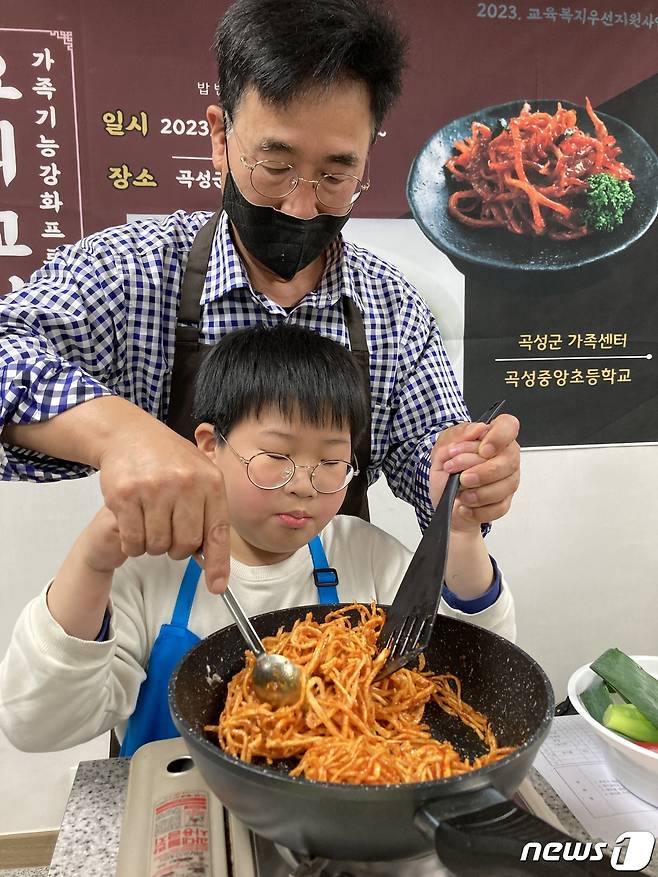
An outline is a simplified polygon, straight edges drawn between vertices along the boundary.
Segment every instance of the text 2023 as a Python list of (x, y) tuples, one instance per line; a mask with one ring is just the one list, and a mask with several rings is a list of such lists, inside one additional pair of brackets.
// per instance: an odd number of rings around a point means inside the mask
[(209, 123), (205, 120), (195, 120), (191, 119), (185, 120), (179, 119), (161, 118), (161, 134), (188, 135), (193, 135), (208, 136), (210, 133)]
[(479, 2), (478, 5), (477, 17), (496, 19), (503, 19), (514, 20), (520, 18), (516, 5), (505, 4), (487, 3)]

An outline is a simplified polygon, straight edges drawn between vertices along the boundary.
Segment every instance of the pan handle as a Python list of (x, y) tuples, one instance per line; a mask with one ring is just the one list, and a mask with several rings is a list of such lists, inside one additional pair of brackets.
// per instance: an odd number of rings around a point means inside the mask
[[(575, 840), (517, 805), (492, 788), (488, 788), (460, 793), (451, 798), (426, 803), (416, 813), (415, 824), (422, 833), (434, 841), (438, 857), (448, 870), (457, 877), (558, 877), (597, 877), (614, 874), (609, 858), (592, 842), (590, 847)], [(572, 858), (578, 843), (577, 853), (588, 856), (588, 861), (566, 861), (560, 856), (568, 842), (567, 857)], [(526, 850), (524, 861), (522, 855), (527, 844), (534, 844)], [(550, 843), (554, 844), (550, 849), (544, 846)], [(548, 855), (548, 861), (542, 857)]]

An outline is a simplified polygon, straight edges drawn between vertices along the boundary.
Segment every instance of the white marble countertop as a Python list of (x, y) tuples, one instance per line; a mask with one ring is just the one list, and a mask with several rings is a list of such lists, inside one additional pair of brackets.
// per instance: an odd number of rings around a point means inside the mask
[(130, 761), (124, 758), (111, 758), (80, 763), (65, 812), (48, 874), (51, 877), (73, 877), (78, 874), (87, 877), (111, 877), (115, 874), (119, 845), (122, 817), (126, 795)]
[(49, 871), (49, 867), (43, 867), (19, 869), (0, 870), (0, 877), (48, 877)]

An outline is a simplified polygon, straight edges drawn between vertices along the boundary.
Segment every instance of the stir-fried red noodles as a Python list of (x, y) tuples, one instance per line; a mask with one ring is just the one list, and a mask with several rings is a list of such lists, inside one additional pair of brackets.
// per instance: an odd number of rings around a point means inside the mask
[(585, 109), (594, 126), (594, 136), (584, 133), (577, 125), (576, 110), (563, 108), (558, 101), (555, 113), (533, 112), (526, 102), (519, 115), (508, 120), (507, 127), (495, 137), (488, 125), (473, 121), (471, 136), (455, 142), (454, 147), (458, 153), (447, 161), (445, 166), (456, 180), (464, 183), (465, 187), (451, 194), (448, 204), (449, 214), (464, 224), (475, 228), (503, 227), (516, 234), (545, 235), (556, 240), (574, 239), (587, 235), (591, 231), (582, 221), (579, 207), (590, 176), (603, 172), (625, 181), (634, 179), (633, 173), (618, 158), (622, 150), (594, 111), (588, 97)]
[[(452, 674), (436, 675), (420, 670), (401, 669), (382, 681), (374, 681), (386, 660), (387, 651), (378, 652), (377, 639), (386, 617), (374, 604), (369, 608), (357, 604), (329, 613), (323, 623), (315, 622), (310, 614), (294, 624), (292, 630), (264, 639), (266, 650), (287, 656), (303, 669), (304, 687), (298, 703), (276, 709), (256, 698), (251, 679), (255, 659), (253, 653), (246, 652), (246, 666), (229, 682), (227, 698), (218, 725), (205, 728), (217, 733), (221, 748), (247, 762), (260, 757), (270, 763), (279, 759), (299, 759), (290, 775), (329, 782), (382, 784), (432, 780), (467, 772), (502, 757), (514, 749), (499, 748), (487, 718), (462, 700), (460, 680)], [(448, 714), (459, 717), (484, 743), (488, 752), (470, 762), (462, 758), (449, 742), (433, 739), (427, 726), (422, 723), (425, 706), (432, 698)], [(352, 610), (359, 612), (360, 622), (353, 625), (348, 613)]]

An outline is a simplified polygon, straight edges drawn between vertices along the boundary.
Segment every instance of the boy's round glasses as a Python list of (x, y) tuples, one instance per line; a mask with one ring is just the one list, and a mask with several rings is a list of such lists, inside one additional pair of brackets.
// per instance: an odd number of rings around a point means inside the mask
[[(243, 153), (239, 158), (243, 165), (250, 170), (250, 182), (255, 191), (263, 196), (274, 199), (283, 198), (292, 193), (298, 186), (300, 181), (313, 185), (316, 198), (324, 207), (335, 210), (351, 208), (363, 192), (370, 188), (370, 180), (365, 182), (353, 175), (338, 173), (328, 174), (323, 172), (317, 180), (305, 179), (298, 174), (293, 166), (285, 162), (271, 160), (249, 161)], [(235, 130), (232, 131), (241, 150), (243, 149)]]
[(230, 444), (222, 434), (217, 433), (233, 453), (246, 467), (247, 476), (252, 484), (261, 489), (270, 490), (281, 488), (291, 481), (297, 469), (308, 469), (312, 487), (320, 494), (332, 494), (343, 490), (359, 472), (358, 468), (343, 460), (324, 460), (313, 466), (304, 466), (297, 464), (289, 457), (285, 455), (266, 452), (260, 452), (248, 459), (239, 454)]

